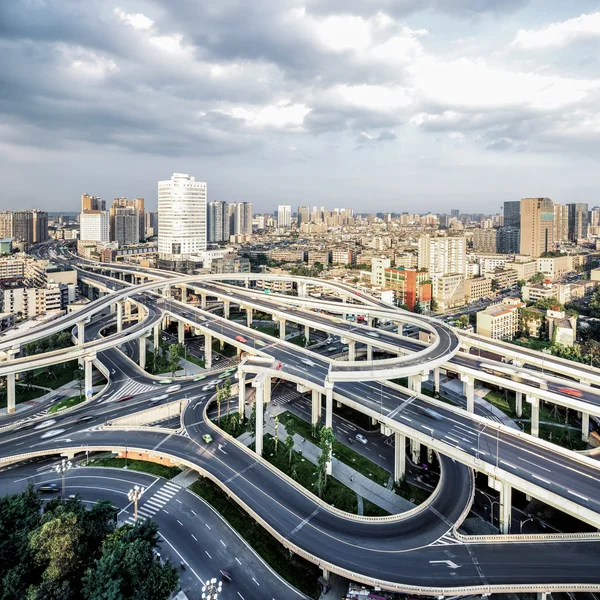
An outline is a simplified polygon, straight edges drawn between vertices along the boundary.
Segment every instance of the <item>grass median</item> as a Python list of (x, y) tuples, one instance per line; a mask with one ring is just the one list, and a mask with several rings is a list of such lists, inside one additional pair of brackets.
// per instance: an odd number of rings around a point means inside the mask
[(67, 398), (63, 399), (50, 407), (48, 411), (49, 414), (56, 413), (84, 402), (86, 396), (78, 396), (80, 395)]
[(183, 471), (178, 467), (171, 467), (152, 462), (112, 457), (94, 459), (89, 462), (89, 466), (123, 468), (127, 467), (128, 470), (137, 471), (146, 473), (167, 479), (171, 479)]

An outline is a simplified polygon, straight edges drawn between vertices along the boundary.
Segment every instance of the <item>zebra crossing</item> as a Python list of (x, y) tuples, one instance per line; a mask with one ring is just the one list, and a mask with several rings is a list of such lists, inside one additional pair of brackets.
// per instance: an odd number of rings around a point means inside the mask
[(295, 390), (286, 390), (273, 397), (272, 403), (279, 406), (296, 401), (298, 401), (301, 397), (303, 395)]
[(448, 532), (430, 545), (431, 546), (442, 546), (459, 545), (463, 545), (463, 542), (457, 539), (449, 532)]
[[(138, 519), (145, 519), (153, 517), (158, 512), (180, 491), (181, 487), (171, 482), (167, 482), (165, 485), (148, 498), (142, 504), (138, 506)], [(134, 515), (130, 515), (126, 522), (133, 523), (134, 521)]]
[(110, 402), (127, 395), (136, 395), (157, 389), (158, 386), (141, 383), (134, 380), (129, 380), (128, 383), (121, 387), (102, 400), (102, 402)]

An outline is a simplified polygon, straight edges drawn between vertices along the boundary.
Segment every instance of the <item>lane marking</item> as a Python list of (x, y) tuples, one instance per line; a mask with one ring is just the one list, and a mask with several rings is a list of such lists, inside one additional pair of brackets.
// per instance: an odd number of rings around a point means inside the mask
[(519, 456), (518, 459), (519, 460), (520, 460), (536, 467), (545, 471), (550, 472), (551, 472), (550, 469), (548, 469), (531, 461), (530, 461)]

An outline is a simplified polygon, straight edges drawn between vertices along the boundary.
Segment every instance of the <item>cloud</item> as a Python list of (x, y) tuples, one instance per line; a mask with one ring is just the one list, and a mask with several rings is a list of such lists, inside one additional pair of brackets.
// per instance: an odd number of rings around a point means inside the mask
[(519, 30), (512, 44), (513, 47), (529, 50), (564, 47), (579, 42), (600, 39), (600, 12), (588, 13), (564, 21), (552, 23), (540, 29)]

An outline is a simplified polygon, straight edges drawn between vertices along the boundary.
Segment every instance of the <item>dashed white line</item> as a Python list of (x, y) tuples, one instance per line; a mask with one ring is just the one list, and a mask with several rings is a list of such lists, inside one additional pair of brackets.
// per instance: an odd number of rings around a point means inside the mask
[(242, 565), (241, 561), (236, 557), (235, 556), (235, 560), (239, 563), (238, 564)]
[(588, 498), (581, 495), (577, 493), (570, 490), (568, 490), (568, 494), (569, 493), (585, 501), (589, 501), (589, 499)]
[(206, 527), (210, 530), (211, 530), (211, 527), (207, 524), (205, 522)]
[(211, 559), (212, 559), (211, 555), (208, 553), (209, 552), (205, 550), (206, 555)]
[(536, 467), (545, 471), (550, 472), (550, 469), (548, 469), (542, 466), (530, 461), (523, 458), (519, 456), (518, 459), (531, 465), (536, 466)]
[(447, 435), (443, 436), (448, 440), (449, 440), (457, 444), (459, 444), (461, 443), (457, 440)]
[(191, 510), (192, 514), (195, 514), (193, 515), (197, 516), (197, 512), (196, 514), (194, 510)]
[(182, 527), (183, 525), (183, 523), (181, 521), (177, 519), (177, 521)]
[(243, 600), (245, 600), (241, 593), (238, 591), (237, 593), (239, 597)]
[(192, 535), (191, 533), (191, 537), (197, 542), (198, 540), (193, 533)]
[(163, 509), (162, 509), (164, 513), (169, 514), (167, 510)]
[(224, 540), (220, 540), (221, 544), (225, 547), (226, 547), (226, 544), (222, 541)]
[(177, 502), (181, 504), (182, 504), (181, 500), (177, 499), (176, 500)]
[(255, 583), (257, 586), (260, 586), (259, 582), (253, 577), (252, 576), (252, 579)]

